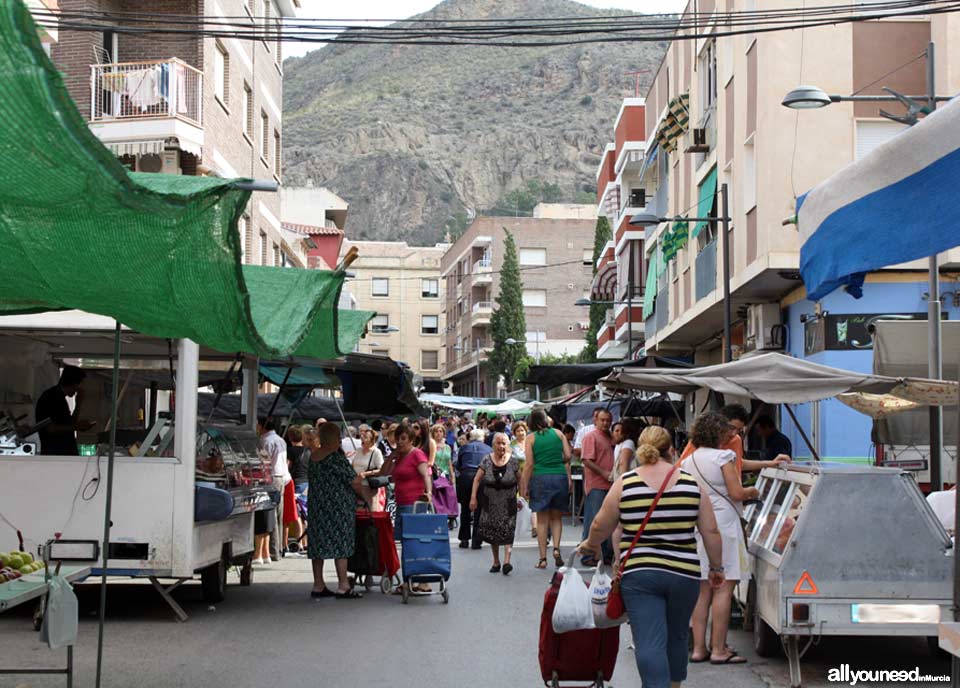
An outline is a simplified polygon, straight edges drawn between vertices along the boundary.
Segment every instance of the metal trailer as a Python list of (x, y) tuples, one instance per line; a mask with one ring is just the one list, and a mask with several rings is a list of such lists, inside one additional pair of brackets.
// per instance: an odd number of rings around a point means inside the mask
[(925, 636), (935, 648), (939, 619), (951, 619), (953, 554), (952, 543), (910, 474), (897, 469), (818, 462), (763, 470), (758, 481), (760, 499), (745, 510), (751, 577), (736, 593), (746, 605), (746, 619), (752, 621), (756, 652), (766, 658), (784, 649), (789, 663), (791, 686), (801, 686), (800, 659), (812, 643), (825, 636)]

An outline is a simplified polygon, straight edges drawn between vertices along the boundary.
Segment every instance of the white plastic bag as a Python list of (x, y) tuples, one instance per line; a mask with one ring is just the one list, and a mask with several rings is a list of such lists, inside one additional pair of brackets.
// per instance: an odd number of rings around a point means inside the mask
[(626, 621), (626, 616), (616, 619), (610, 619), (606, 613), (607, 604), (612, 584), (612, 578), (605, 565), (601, 562), (597, 567), (591, 581), (589, 588), (591, 599), (592, 611), (595, 627), (600, 628), (607, 628), (619, 625)]
[(518, 498), (518, 508), (516, 517), (515, 538), (518, 540), (526, 536), (531, 530), (531, 519), (532, 513), (526, 500), (522, 498)]
[(51, 649), (64, 647), (75, 644), (78, 630), (78, 601), (70, 583), (62, 576), (55, 575), (50, 577), (46, 609), (41, 630), (41, 640), (45, 641)]
[(560, 572), (563, 576), (552, 618), (552, 625), (555, 633), (563, 633), (576, 630), (590, 629), (595, 627), (591, 602), (590, 592), (579, 572), (574, 568), (572, 558), (568, 566), (561, 568)]

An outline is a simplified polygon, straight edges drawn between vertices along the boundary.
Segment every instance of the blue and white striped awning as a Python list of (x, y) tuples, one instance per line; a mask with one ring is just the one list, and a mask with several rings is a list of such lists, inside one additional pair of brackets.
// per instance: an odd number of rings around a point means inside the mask
[(866, 273), (896, 264), (931, 256), (960, 245), (960, 201), (957, 196), (960, 185), (960, 99), (955, 99), (916, 125), (881, 145), (864, 158), (846, 167), (799, 198), (797, 202), (797, 216), (801, 242), (800, 270), (810, 299), (818, 300), (842, 285), (858, 299)]

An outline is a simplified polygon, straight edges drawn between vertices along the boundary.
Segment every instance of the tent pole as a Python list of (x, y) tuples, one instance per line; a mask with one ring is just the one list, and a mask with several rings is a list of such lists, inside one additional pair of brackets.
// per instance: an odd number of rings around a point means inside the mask
[[(938, 380), (942, 378), (942, 356), (941, 309), (938, 256), (935, 252), (928, 260), (929, 264), (928, 289), (929, 294), (928, 305), (928, 375), (931, 379)], [(942, 471), (943, 441), (943, 422), (942, 408), (938, 405), (931, 405), (929, 409), (930, 444), (930, 491), (939, 491), (943, 489)], [(928, 100), (928, 106), (931, 110), (936, 109), (934, 44), (931, 40), (926, 51), (926, 81)]]
[(276, 394), (272, 404), (268, 412), (267, 418), (271, 418), (278, 404), (280, 397), (283, 392), (292, 372), (292, 366), (287, 369), (286, 374)]
[[(116, 444), (116, 422), (112, 422), (109, 429), (109, 444), (107, 470), (107, 482), (105, 500), (103, 535), (101, 550), (101, 575), (99, 609), (97, 654), (95, 684), (96, 688), (101, 687), (104, 631), (104, 625), (106, 609), (107, 581), (111, 520), (114, 463)], [(119, 367), (120, 363), (121, 324), (115, 320), (114, 356), (112, 376), (111, 397), (111, 418), (116, 419), (118, 408)]]
[(815, 460), (820, 461), (820, 457), (801, 425), (798, 421), (790, 405), (785, 403), (783, 405), (789, 414), (802, 438), (810, 450)]
[(209, 424), (221, 400), (224, 386), (232, 380), (234, 374), (235, 366), (242, 361), (242, 352), (237, 352), (236, 356), (229, 369), (227, 375), (219, 386), (215, 399), (210, 412), (206, 420), (206, 424)]

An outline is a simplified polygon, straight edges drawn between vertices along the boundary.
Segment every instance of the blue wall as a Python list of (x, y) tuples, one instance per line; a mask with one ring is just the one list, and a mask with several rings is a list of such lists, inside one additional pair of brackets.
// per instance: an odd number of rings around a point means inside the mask
[[(842, 290), (837, 290), (820, 301), (822, 309), (832, 314), (880, 313), (926, 313), (928, 303), (922, 297), (927, 290), (927, 281), (908, 282), (910, 283), (865, 283), (863, 298), (855, 299)], [(820, 402), (821, 435), (820, 448), (822, 458), (860, 459), (872, 457), (871, 432), (872, 420), (834, 399)], [(869, 374), (873, 369), (873, 350), (823, 351), (808, 356), (804, 356), (804, 325), (800, 320), (801, 315), (813, 315), (815, 302), (803, 300), (786, 308), (784, 316), (788, 329), (788, 353), (820, 364)], [(809, 456), (810, 452), (788, 415), (782, 414), (783, 431), (793, 442), (795, 454), (799, 457)], [(794, 406), (798, 420), (809, 436), (811, 431), (811, 404)], [(941, 309), (952, 320), (960, 318), (960, 309), (954, 308), (951, 303), (943, 305)]]

